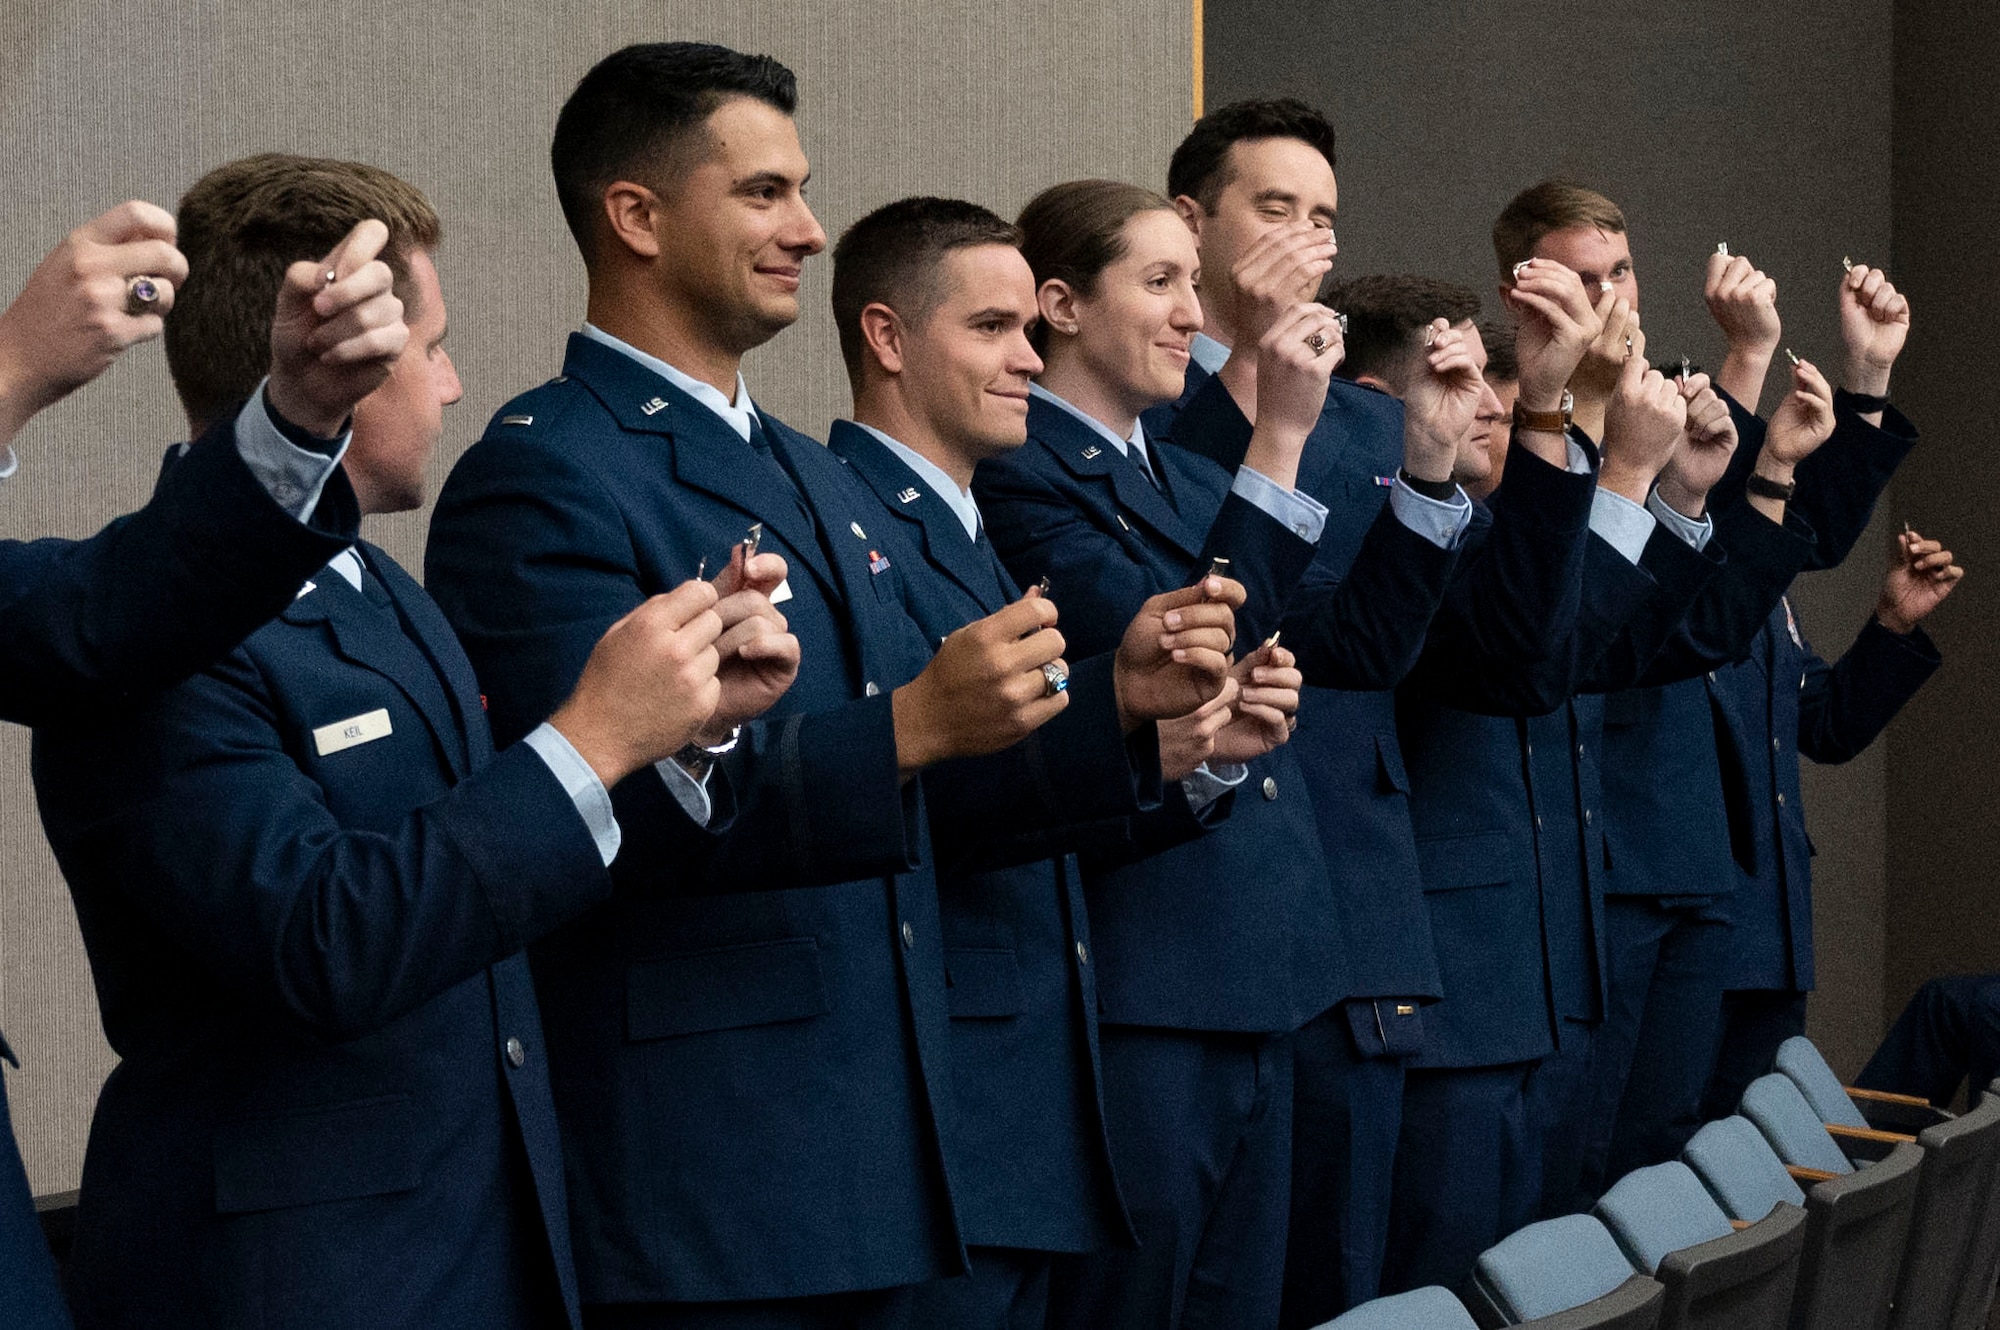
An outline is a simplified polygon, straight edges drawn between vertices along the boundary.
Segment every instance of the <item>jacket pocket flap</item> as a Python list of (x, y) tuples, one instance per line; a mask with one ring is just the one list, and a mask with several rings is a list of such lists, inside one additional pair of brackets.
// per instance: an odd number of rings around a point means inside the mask
[(1017, 953), (1011, 948), (947, 948), (945, 952), (949, 1013), (952, 1018), (993, 1018), (1017, 1015), (1022, 1009), (1022, 994)]
[(1508, 834), (1501, 830), (1417, 839), (1417, 847), (1420, 870), (1426, 892), (1509, 882), (1513, 877), (1514, 849)]
[(830, 1011), (817, 939), (797, 937), (682, 953), (631, 965), (627, 972), (627, 1038), (639, 1040), (807, 1019)]
[(1406, 794), (1410, 793), (1410, 785), (1400, 751), (1400, 745), (1394, 737), (1378, 734), (1375, 739), (1378, 761), (1378, 774), (1385, 792), (1392, 790)]
[(387, 1194), (415, 1189), (423, 1179), (417, 1150), (420, 1132), (415, 1104), (408, 1095), (391, 1095), (281, 1114), (234, 1120), (218, 1126), (213, 1145), (216, 1208), (221, 1213), (244, 1213)]

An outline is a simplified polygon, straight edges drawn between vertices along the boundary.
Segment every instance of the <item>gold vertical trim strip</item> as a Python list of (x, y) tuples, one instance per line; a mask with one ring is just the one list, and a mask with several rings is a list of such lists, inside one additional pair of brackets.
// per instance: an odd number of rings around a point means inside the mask
[(1198, 120), (1204, 113), (1204, 0), (1192, 0), (1192, 101), (1193, 117)]

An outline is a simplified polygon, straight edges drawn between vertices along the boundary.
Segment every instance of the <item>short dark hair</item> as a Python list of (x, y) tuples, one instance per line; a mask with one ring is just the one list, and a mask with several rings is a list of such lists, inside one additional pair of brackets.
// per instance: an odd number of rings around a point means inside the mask
[(551, 162), (559, 200), (567, 223), (588, 262), (592, 254), (594, 228), (603, 191), (616, 180), (629, 178), (665, 196), (698, 159), (697, 150), (707, 147), (706, 120), (724, 102), (736, 96), (758, 100), (790, 116), (795, 113), (797, 94), (794, 73), (770, 55), (747, 55), (716, 44), (686, 42), (631, 44), (602, 59), (582, 78), (559, 112), (551, 147)]
[(879, 207), (848, 227), (834, 248), (831, 301), (843, 356), (853, 388), (861, 387), (866, 348), (859, 318), (869, 304), (883, 303), (912, 325), (922, 324), (942, 298), (937, 270), (951, 251), (985, 245), (1020, 246), (1021, 230), (982, 205), (956, 199), (917, 195)]
[(1520, 372), (1514, 325), (1506, 319), (1489, 317), (1477, 320), (1477, 327), (1488, 356), (1484, 377), (1490, 382), (1519, 382)]
[(188, 260), (189, 272), (166, 319), (164, 341), (171, 377), (190, 422), (200, 429), (249, 396), (271, 367), (271, 324), (286, 269), (293, 263), (323, 257), (359, 222), (373, 217), (388, 226), (389, 238), (381, 257), (391, 270), (408, 319), (414, 315), (415, 293), (408, 276), (408, 258), (413, 251), (435, 249), (443, 236), (438, 215), (418, 189), (383, 169), (357, 162), (267, 152), (231, 162), (202, 176), (179, 201), (177, 244)]
[(1349, 379), (1368, 374), (1387, 377), (1397, 372), (1416, 345), (1416, 332), (1440, 316), (1454, 325), (1476, 318), (1480, 310), (1480, 297), (1467, 287), (1418, 275), (1397, 274), (1358, 277), (1342, 283), (1329, 292), (1324, 301), (1347, 316), (1348, 324), (1344, 337), (1345, 356), (1338, 372)]
[[(1020, 244), (1038, 287), (1051, 279), (1063, 281), (1080, 296), (1090, 296), (1102, 271), (1127, 252), (1122, 229), (1135, 215), (1154, 210), (1174, 211), (1172, 202), (1150, 189), (1118, 181), (1095, 179), (1066, 182), (1047, 188), (1033, 198), (1019, 214)], [(1031, 332), (1031, 342), (1039, 354), (1047, 345), (1048, 329), (1038, 324)]]
[(1616, 203), (1601, 193), (1566, 180), (1549, 179), (1525, 189), (1506, 205), (1493, 226), (1492, 236), (1496, 259), (1502, 276), (1511, 279), (1513, 266), (1532, 256), (1534, 248), (1546, 234), (1575, 226), (1587, 226), (1619, 235), (1627, 231), (1626, 217)]
[(1206, 209), (1212, 209), (1216, 198), (1231, 180), (1228, 159), (1230, 148), (1239, 141), (1280, 138), (1297, 138), (1320, 152), (1330, 167), (1336, 166), (1335, 131), (1330, 121), (1319, 110), (1296, 98), (1247, 99), (1222, 106), (1200, 118), (1172, 155), (1168, 171), (1167, 192), (1171, 198), (1192, 197)]

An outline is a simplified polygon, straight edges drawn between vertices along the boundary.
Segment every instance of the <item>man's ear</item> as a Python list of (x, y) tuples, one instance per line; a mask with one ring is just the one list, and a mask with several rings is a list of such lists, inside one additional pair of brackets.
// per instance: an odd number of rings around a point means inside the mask
[(610, 239), (635, 256), (648, 259), (657, 258), (661, 251), (656, 228), (659, 224), (660, 200), (650, 189), (632, 182), (620, 180), (607, 187), (601, 199)]
[(1080, 327), (1075, 293), (1066, 281), (1058, 278), (1050, 278), (1041, 284), (1036, 293), (1041, 325), (1053, 336), (1074, 336)]
[(901, 373), (904, 365), (906, 331), (900, 318), (893, 309), (880, 302), (874, 302), (864, 307), (859, 316), (861, 333), (866, 355), (872, 358), (883, 371), (892, 375)]
[(1178, 195), (1173, 200), (1173, 206), (1184, 222), (1199, 242), (1202, 224), (1205, 220), (1205, 211), (1200, 203), (1190, 195)]

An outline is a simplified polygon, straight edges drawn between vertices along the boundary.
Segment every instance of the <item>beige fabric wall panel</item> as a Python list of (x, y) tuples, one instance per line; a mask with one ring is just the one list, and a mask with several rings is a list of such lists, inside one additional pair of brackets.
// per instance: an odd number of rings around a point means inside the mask
[[(440, 266), (466, 399), (451, 411), (432, 477), (438, 483), (502, 401), (556, 372), (564, 337), (583, 316), (583, 272), (562, 224), (547, 170), (548, 139), (562, 99), (588, 66), (617, 46), (638, 40), (707, 39), (777, 55), (801, 77), (801, 133), (815, 172), (809, 196), (831, 235), (877, 204), (914, 191), (964, 195), (1010, 214), (1041, 186), (1082, 175), (1109, 175), (1157, 185), (1191, 114), (1192, 16), (1186, 0), (1113, 0), (1085, 6), (1038, 0), (1001, 6), (969, 0), (701, 0), (678, 3), (344, 0), (5, 0), (6, 36), (0, 59), (0, 296), (16, 290), (35, 260), (76, 223), (131, 195), (170, 205), (204, 170), (251, 151), (280, 150), (365, 159), (405, 175), (436, 202), (447, 230)], [(25, 1064), (7, 1082), (31, 1180), (39, 1193), (76, 1186), (91, 1103), (113, 1060), (102, 1038), (77, 929), (32, 805), (25, 732), (0, 731), (0, 1023)], [(184, 434), (158, 345), (147, 346), (34, 424), (18, 444), (23, 470), (0, 488), (0, 536), (82, 535), (146, 497), (164, 445)], [(817, 435), (846, 404), (845, 381), (826, 305), (830, 265), (809, 266), (802, 324), (753, 357), (746, 374), (760, 406)], [(428, 512), (376, 520), (369, 534), (418, 572)]]

